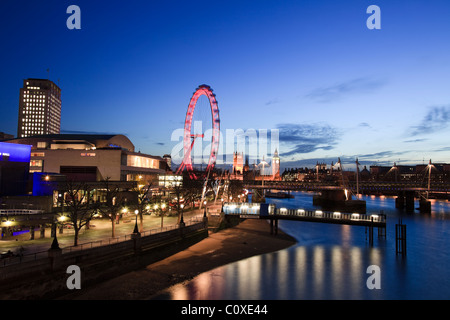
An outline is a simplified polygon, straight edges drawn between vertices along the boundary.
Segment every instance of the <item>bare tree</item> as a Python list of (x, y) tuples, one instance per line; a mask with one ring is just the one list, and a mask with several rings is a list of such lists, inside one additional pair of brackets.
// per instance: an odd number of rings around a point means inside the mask
[(151, 194), (152, 183), (149, 183), (148, 185), (141, 188), (135, 187), (132, 192), (136, 194), (135, 198), (135, 202), (136, 202), (134, 205), (138, 211), (138, 213), (140, 221), (139, 232), (143, 232), (143, 213), (147, 210), (147, 206), (149, 206), (150, 202), (149, 194)]
[(62, 206), (66, 209), (69, 221), (66, 223), (72, 225), (74, 232), (74, 246), (78, 246), (79, 233), (82, 228), (89, 224), (90, 221), (95, 213), (95, 209), (92, 202), (91, 191), (90, 187), (86, 183), (80, 182), (67, 181), (60, 190), (59, 199)]
[[(237, 201), (238, 197), (244, 193), (244, 188), (243, 181), (241, 180), (230, 180), (228, 188), (228, 191), (234, 201)], [(229, 201), (229, 199), (226, 200)]]
[(112, 230), (112, 237), (115, 238), (115, 225), (117, 222), (119, 217), (120, 211), (124, 204), (123, 202), (124, 198), (121, 192), (121, 189), (118, 184), (111, 182), (109, 177), (105, 178), (107, 179), (102, 180), (102, 188), (104, 192), (105, 202), (98, 206), (98, 210), (105, 216), (111, 220)]
[(182, 191), (185, 201), (185, 206), (187, 206), (191, 203), (194, 208), (194, 202), (201, 199), (202, 192), (203, 186), (203, 182), (200, 180), (186, 178), (183, 179), (183, 184)]
[[(181, 219), (183, 210), (182, 205), (184, 208), (184, 205), (185, 199), (184, 199), (186, 191), (185, 190), (182, 186), (178, 185), (174, 185), (173, 188), (173, 190), (175, 194), (176, 199), (175, 200), (173, 203), (174, 204), (174, 208), (177, 212), (178, 217), (177, 222), (179, 225), (182, 221)], [(183, 197), (183, 201), (182, 199)]]

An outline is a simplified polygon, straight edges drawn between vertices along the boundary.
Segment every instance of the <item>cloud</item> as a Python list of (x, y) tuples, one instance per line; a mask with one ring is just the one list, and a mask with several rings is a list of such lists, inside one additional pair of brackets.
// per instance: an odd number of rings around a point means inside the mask
[(280, 103), (280, 99), (279, 98), (276, 98), (272, 99), (266, 102), (265, 105), (267, 106)]
[(419, 125), (410, 127), (411, 135), (414, 136), (433, 133), (438, 131), (446, 129), (449, 125), (450, 121), (450, 105), (446, 105), (444, 106), (434, 106), (430, 108), (428, 112), (424, 117)]
[(290, 145), (292, 149), (287, 152), (283, 152), (283, 156), (289, 156), (308, 153), (321, 149), (322, 150), (332, 150), (340, 137), (338, 130), (326, 124), (291, 124), (287, 123), (285, 124), (280, 124), (276, 127), (279, 129), (279, 139), (280, 143), (285, 143)]
[(418, 139), (406, 140), (402, 142), (407, 143), (411, 143), (424, 142), (430, 139), (426, 139), (420, 138)]
[(160, 142), (155, 142), (156, 145), (164, 146), (165, 144), (166, 143)]
[(386, 85), (387, 81), (380, 79), (375, 79), (364, 77), (342, 82), (331, 86), (314, 89), (310, 93), (305, 96), (308, 98), (314, 100), (318, 102), (325, 103), (341, 99), (343, 97), (350, 94), (371, 93), (377, 90)]
[(88, 135), (116, 135), (119, 133), (105, 132), (85, 131), (69, 130), (68, 130), (61, 130), (60, 134), (71, 134)]
[(354, 156), (357, 157), (358, 159), (365, 160), (377, 160), (381, 158), (390, 158), (396, 156), (402, 155), (405, 153), (403, 152), (386, 151), (383, 151), (374, 153), (366, 154), (361, 154)]
[(450, 147), (444, 147), (437, 149), (433, 150), (433, 152), (443, 152), (450, 151)]
[(371, 128), (370, 124), (369, 124), (366, 122), (361, 122), (363, 123), (359, 123), (358, 126), (361, 127)]

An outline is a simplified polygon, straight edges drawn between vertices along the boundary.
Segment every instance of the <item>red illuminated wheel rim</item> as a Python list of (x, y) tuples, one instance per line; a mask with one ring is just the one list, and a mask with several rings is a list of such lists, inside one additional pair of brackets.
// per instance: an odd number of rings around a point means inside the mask
[(185, 169), (192, 174), (193, 170), (191, 155), (192, 149), (195, 138), (191, 131), (194, 112), (197, 102), (201, 95), (205, 95), (208, 99), (210, 104), (212, 120), (212, 129), (211, 148), (207, 167), (205, 171), (211, 170), (214, 168), (218, 151), (220, 132), (220, 124), (218, 104), (212, 89), (207, 85), (200, 85), (194, 93), (190, 101), (186, 115), (186, 118), (184, 128), (184, 136), (183, 141), (184, 157), (183, 162), (178, 170), (179, 173)]

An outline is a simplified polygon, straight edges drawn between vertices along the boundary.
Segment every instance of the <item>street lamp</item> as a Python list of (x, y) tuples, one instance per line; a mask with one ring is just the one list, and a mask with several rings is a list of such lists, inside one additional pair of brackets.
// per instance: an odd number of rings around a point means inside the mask
[(206, 199), (203, 204), (204, 204), (204, 217), (206, 217)]
[(163, 221), (164, 213), (166, 205), (167, 204), (163, 203), (161, 205), (161, 231), (163, 228)]
[(181, 212), (180, 225), (184, 225), (183, 212), (184, 204), (180, 204)]
[(139, 210), (136, 209), (134, 213), (135, 213), (136, 218), (135, 221), (135, 225), (133, 233), (135, 234), (139, 234), (137, 219), (138, 213), (139, 215)]

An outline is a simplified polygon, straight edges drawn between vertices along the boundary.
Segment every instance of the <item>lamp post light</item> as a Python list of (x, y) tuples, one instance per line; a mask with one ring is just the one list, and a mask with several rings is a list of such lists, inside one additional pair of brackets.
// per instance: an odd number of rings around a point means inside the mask
[(184, 204), (180, 204), (181, 211), (180, 224), (180, 225), (184, 226), (184, 222), (183, 213)]
[(166, 207), (165, 203), (162, 203), (161, 206), (161, 231), (163, 228), (163, 222), (165, 207)]
[(66, 221), (66, 216), (62, 215), (58, 217), (58, 220), (60, 223), (59, 233), (62, 234), (63, 234), (64, 224), (65, 219)]
[(135, 213), (135, 225), (133, 233), (136, 234), (140, 234), (139, 232), (137, 219), (139, 212), (140, 211), (136, 209), (134, 213)]

